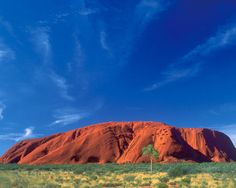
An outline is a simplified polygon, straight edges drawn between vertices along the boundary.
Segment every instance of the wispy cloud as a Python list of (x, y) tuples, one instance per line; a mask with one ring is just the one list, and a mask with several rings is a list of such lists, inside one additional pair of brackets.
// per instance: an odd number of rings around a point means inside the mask
[(100, 42), (103, 49), (108, 51), (109, 50), (106, 40), (106, 35), (105, 31), (101, 31), (100, 34)]
[(75, 98), (70, 95), (68, 89), (69, 91), (69, 85), (67, 83), (66, 79), (63, 77), (59, 75), (54, 72), (53, 71), (50, 75), (50, 77), (51, 79), (58, 88), (60, 93), (61, 97), (67, 100), (73, 101), (74, 99)]
[[(30, 31), (32, 35), (32, 41), (35, 47), (35, 49), (41, 56), (45, 65), (47, 66), (45, 66), (49, 79), (51, 79), (52, 83), (58, 88), (60, 96), (65, 99), (69, 101), (73, 101), (75, 99), (69, 94), (69, 90), (70, 86), (67, 81), (63, 76), (61, 76), (54, 71), (51, 65), (53, 64), (52, 55), (52, 50), (49, 32), (50, 34), (50, 28), (48, 27), (36, 27), (38, 28), (33, 28), (35, 29), (30, 28)], [(60, 18), (67, 16), (67, 14), (63, 14), (60, 16), (57, 17)]]
[(4, 134), (0, 135), (0, 140), (5, 141), (10, 140), (18, 142), (18, 141), (26, 139), (33, 138), (38, 136), (40, 136), (33, 133), (34, 127), (29, 127), (25, 129), (24, 128), (24, 133), (12, 133)]
[(85, 8), (85, 6), (83, 0), (82, 1), (82, 7), (78, 10), (70, 11), (66, 12), (62, 12), (55, 14), (51, 15), (51, 17), (50, 17), (45, 20), (40, 20), (39, 19), (38, 24), (44, 25), (61, 24), (62, 22), (66, 22), (69, 17), (74, 16), (79, 16), (77, 15), (84, 17), (99, 13), (101, 11), (97, 8)]
[(181, 63), (185, 63), (186, 61), (188, 62), (197, 58), (201, 58), (207, 56), (216, 51), (221, 50), (225, 48), (227, 48), (231, 46), (236, 45), (236, 22), (225, 26), (221, 27), (215, 35), (209, 38), (203, 43), (197, 46), (183, 57), (181, 61)]
[[(123, 62), (130, 54), (132, 52), (133, 48), (134, 45), (139, 36), (145, 31), (145, 29), (151, 21), (157, 19), (164, 12), (169, 8), (169, 6), (173, 4), (173, 0), (140, 0), (136, 5), (132, 11), (130, 21), (128, 22), (127, 29), (123, 30), (126, 32), (121, 36), (120, 47), (117, 49), (121, 48), (119, 56), (123, 57), (121, 61)], [(117, 45), (116, 44), (115, 51), (117, 47)]]
[(4, 117), (3, 114), (6, 107), (5, 104), (4, 104), (0, 102), (0, 120), (3, 120)]
[(139, 24), (144, 25), (148, 23), (153, 17), (159, 13), (164, 11), (171, 5), (171, 1), (165, 0), (142, 0), (137, 4), (135, 13), (136, 19), (139, 23)]
[[(43, 60), (44, 64), (45, 65), (40, 68), (42, 69), (37, 70), (37, 75), (36, 73), (35, 77), (38, 81), (43, 82), (50, 80), (50, 84), (52, 84), (52, 87), (56, 87), (58, 92), (59, 96), (68, 101), (74, 101), (75, 99), (72, 95), (68, 94), (71, 87), (66, 78), (56, 73), (54, 69), (55, 65), (52, 58), (53, 54), (52, 49), (52, 45), (50, 39), (50, 27), (45, 27), (39, 26), (35, 28), (29, 27), (29, 31), (31, 34), (31, 39), (35, 48), (36, 52), (40, 55)], [(56, 16), (57, 20), (65, 17), (69, 15), (66, 13), (64, 13)], [(44, 77), (48, 78), (48, 79), (44, 79), (46, 78)]]
[(144, 91), (150, 91), (155, 90), (170, 83), (174, 82), (178, 80), (183, 79), (188, 77), (189, 78), (194, 76), (198, 74), (201, 68), (201, 63), (197, 63), (199, 64), (193, 64), (195, 65), (185, 68), (178, 69), (174, 68), (173, 68), (162, 73), (163, 77), (164, 78), (160, 81), (156, 83), (155, 83), (149, 87), (145, 88)]
[(206, 41), (201, 44), (200, 44), (193, 49), (181, 58), (176, 62), (172, 63), (166, 71), (162, 73), (166, 76), (160, 81), (144, 89), (146, 91), (151, 91), (159, 88), (163, 86), (171, 83), (176, 81), (180, 79), (191, 77), (197, 75), (200, 71), (201, 66), (205, 57), (209, 56), (215, 52), (223, 49), (226, 48), (236, 45), (236, 22), (235, 22), (228, 25), (220, 27), (220, 29), (213, 36), (209, 37)]
[(82, 48), (81, 44), (77, 37), (75, 37), (75, 46), (73, 59), (72, 61), (68, 63), (68, 70), (70, 73), (71, 74), (75, 74), (76, 76), (76, 86), (80, 88), (81, 92), (85, 92), (88, 91), (90, 85), (91, 79), (91, 74), (89, 74), (85, 67), (86, 65), (86, 59), (84, 50), (86, 49)]
[(92, 8), (94, 9), (90, 8), (84, 8), (80, 10), (79, 9), (78, 14), (82, 16), (86, 16), (98, 13), (100, 11), (98, 9)]
[(107, 33), (105, 31), (101, 31), (100, 34), (100, 43), (103, 49), (108, 52), (109, 55), (112, 56), (111, 48), (109, 46), (107, 42)]
[(11, 24), (9, 23), (11, 22), (9, 22), (2, 17), (0, 17), (0, 25), (2, 25), (8, 33), (9, 33), (14, 36), (13, 28)]
[(49, 125), (51, 126), (58, 125), (62, 125), (64, 126), (76, 123), (82, 119), (87, 115), (85, 114), (67, 114), (59, 116), (55, 117), (58, 119), (56, 120)]
[(14, 60), (15, 58), (15, 54), (13, 50), (8, 47), (0, 41), (0, 63), (11, 60)]
[(214, 115), (220, 115), (224, 114), (235, 113), (236, 111), (236, 103), (234, 102), (230, 103), (225, 103), (217, 106), (207, 111), (211, 114)]
[[(80, 15), (89, 15), (93, 14), (98, 13), (98, 17), (96, 14), (90, 17), (94, 19), (90, 19), (87, 17), (83, 18), (79, 17), (79, 21), (84, 25), (83, 29), (79, 29), (78, 33), (81, 37), (86, 38), (86, 40), (82, 39), (84, 42), (91, 40), (92, 36), (95, 42), (99, 42), (102, 49), (108, 53), (101, 57), (100, 62), (109, 64), (110, 65), (115, 65), (111, 63), (114, 62), (116, 66), (120, 66), (124, 65), (127, 61), (128, 56), (130, 55), (133, 49), (135, 43), (139, 36), (142, 34), (146, 27), (153, 19), (158, 18), (159, 15), (166, 10), (170, 4), (171, 4), (172, 0), (140, 0), (132, 3), (128, 2), (123, 3), (124, 7), (117, 6), (111, 3), (102, 3), (98, 1), (90, 5), (85, 2), (87, 1), (80, 1), (79, 4), (81, 10), (87, 10), (85, 11), (80, 11)], [(112, 24), (109, 16), (101, 16), (104, 15), (112, 15), (113, 19)], [(99, 46), (93, 45), (94, 49)], [(90, 53), (89, 58), (93, 59)], [(77, 27), (80, 27), (79, 23)], [(96, 60), (90, 60), (93, 61), (98, 61)]]
[(50, 29), (47, 27), (37, 27), (36, 29), (32, 29), (31, 27), (30, 31), (32, 35), (32, 41), (35, 47), (35, 50), (42, 56), (44, 63), (46, 63), (50, 62), (52, 54), (50, 39), (49, 33)]
[(66, 108), (64, 109), (60, 109), (56, 110), (54, 117), (56, 119), (48, 126), (53, 126), (57, 125), (61, 126), (65, 126), (79, 122), (82, 119), (88, 116), (88, 113), (83, 113), (81, 112), (76, 109), (70, 108)]
[(77, 37), (75, 39), (76, 43), (75, 43), (76, 45), (74, 53), (74, 60), (76, 64), (76, 67), (80, 69), (84, 67), (85, 61), (85, 59), (83, 49), (80, 42)]
[[(69, 15), (70, 17), (70, 13), (68, 12), (63, 12), (65, 13), (61, 13), (54, 16), (56, 17), (54, 17), (52, 22), (55, 24), (62, 22), (64, 22)], [(43, 22), (42, 20), (41, 22)]]
[(95, 102), (92, 102), (92, 104), (86, 107), (82, 107), (81, 109), (83, 110), (80, 110), (76, 108), (68, 107), (55, 110), (53, 117), (55, 119), (51, 124), (50, 122), (49, 126), (57, 126), (55, 125), (61, 126), (65, 126), (69, 125), (74, 124), (87, 117), (90, 116), (103, 107), (104, 103), (100, 100), (99, 100)]

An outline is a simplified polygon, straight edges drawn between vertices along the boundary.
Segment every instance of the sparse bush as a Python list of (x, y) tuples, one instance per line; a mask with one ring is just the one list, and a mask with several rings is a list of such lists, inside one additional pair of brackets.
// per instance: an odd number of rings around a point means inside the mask
[(127, 177), (126, 175), (123, 179), (125, 180), (123, 181), (131, 182), (135, 180), (135, 176), (129, 175)]
[[(236, 163), (187, 163), (165, 164), (153, 164), (154, 173), (151, 176), (147, 168), (150, 164), (141, 163), (143, 164), (131, 164), (119, 165), (111, 163), (102, 165), (98, 164), (74, 165), (44, 165), (40, 166), (18, 165), (14, 164), (8, 165), (0, 165), (0, 187), (9, 188), (15, 187), (19, 188), (35, 187), (58, 187), (62, 185), (70, 187), (92, 187), (96, 188), (105, 187), (144, 187), (142, 186), (152, 187), (163, 186), (167, 185), (171, 187), (175, 187), (179, 186), (186, 187), (192, 187), (195, 183), (201, 187), (209, 187), (208, 182), (209, 180), (213, 186), (226, 187), (229, 185), (235, 188), (236, 176)], [(202, 182), (199, 182), (199, 178), (194, 179), (198, 173), (208, 173), (207, 179), (202, 178)], [(191, 176), (185, 176), (181, 179), (177, 178), (174, 182), (169, 179), (185, 175), (191, 173)], [(167, 175), (163, 175), (163, 172), (167, 172)], [(162, 171), (162, 175), (158, 173)], [(158, 179), (161, 183), (158, 184)]]
[(187, 185), (189, 185), (191, 182), (191, 178), (190, 177), (186, 177), (182, 179), (182, 182)]
[(148, 181), (150, 181), (152, 179), (148, 177), (149, 178), (146, 177), (144, 178), (143, 179), (143, 180)]
[(159, 183), (158, 183), (156, 187), (159, 188), (168, 188), (168, 185), (165, 183), (161, 183), (163, 182)]
[(167, 183), (169, 180), (169, 178), (167, 177), (160, 177), (159, 180), (164, 183)]
[(136, 179), (135, 181), (137, 185), (140, 185), (142, 182), (142, 180), (140, 179)]
[(203, 180), (201, 184), (201, 187), (204, 188), (208, 187), (208, 184), (206, 180)]
[(95, 175), (93, 174), (88, 177), (92, 180), (97, 180), (99, 178)]
[(187, 174), (188, 172), (187, 168), (184, 166), (175, 166), (168, 171), (168, 176), (171, 177), (177, 177), (182, 176)]

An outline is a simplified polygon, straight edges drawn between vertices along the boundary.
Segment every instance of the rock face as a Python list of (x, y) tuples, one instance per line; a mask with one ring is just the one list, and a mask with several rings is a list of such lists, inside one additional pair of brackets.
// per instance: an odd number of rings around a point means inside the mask
[(162, 123), (154, 122), (110, 122), (93, 125), (81, 128), (64, 133), (56, 134), (42, 138), (26, 140), (19, 142), (9, 149), (0, 159), (1, 163), (36, 164), (64, 164), (87, 163), (105, 163), (110, 162), (123, 163), (130, 162), (132, 163), (147, 162), (148, 158), (141, 155), (141, 149), (148, 144), (153, 144), (160, 154), (159, 162), (177, 162), (181, 161), (202, 162), (223, 162), (236, 160), (236, 150), (228, 136), (220, 132), (207, 129), (193, 128), (176, 128)]

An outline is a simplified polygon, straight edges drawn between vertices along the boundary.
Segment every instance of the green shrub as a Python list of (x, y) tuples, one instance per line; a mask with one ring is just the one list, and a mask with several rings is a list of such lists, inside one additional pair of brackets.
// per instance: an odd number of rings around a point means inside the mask
[(93, 175), (89, 175), (89, 178), (92, 180), (97, 180), (98, 178), (96, 175), (92, 174)]
[(139, 185), (142, 183), (142, 180), (140, 179), (136, 179), (135, 182), (138, 186)]
[[(19, 170), (34, 171), (59, 171), (57, 170), (64, 171), (71, 171), (77, 174), (81, 174), (82, 172), (102, 174), (106, 172), (124, 173), (141, 172), (148, 172), (149, 168), (148, 169), (149, 163), (133, 164), (126, 164), (120, 165), (113, 163), (103, 164), (105, 165), (97, 164), (81, 164), (49, 165), (29, 165), (7, 164), (0, 164), (0, 171), (7, 170), (14, 170), (21, 171)], [(236, 162), (230, 163), (188, 163), (166, 164), (153, 164), (153, 170), (156, 172), (167, 172), (174, 167), (180, 166), (187, 169), (188, 173), (211, 173), (209, 174), (218, 173), (227, 173), (236, 174)]]
[(167, 183), (169, 180), (169, 178), (167, 177), (160, 177), (159, 180), (164, 183)]
[(208, 184), (206, 180), (203, 180), (201, 184), (201, 187), (203, 188), (208, 187)]
[(186, 177), (182, 179), (182, 183), (187, 184), (187, 185), (191, 183), (191, 178), (190, 177)]
[(175, 166), (168, 171), (168, 176), (173, 177), (177, 177), (182, 176), (188, 174), (188, 171), (186, 167), (184, 166)]
[(158, 183), (156, 187), (159, 188), (168, 188), (168, 185), (165, 183), (161, 183), (163, 182), (159, 183)]
[(135, 176), (129, 175), (127, 177), (126, 175), (123, 179), (125, 180), (123, 181), (127, 181), (130, 182), (135, 180)]

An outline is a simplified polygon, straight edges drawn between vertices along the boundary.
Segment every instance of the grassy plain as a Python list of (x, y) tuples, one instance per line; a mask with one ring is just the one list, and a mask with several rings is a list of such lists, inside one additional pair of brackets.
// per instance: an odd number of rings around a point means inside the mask
[(112, 164), (106, 164), (102, 165), (96, 164), (74, 165), (44, 165), (40, 166), (18, 165), (0, 165), (0, 188), (55, 188), (59, 187), (70, 188), (89, 188), (112, 187), (124, 187), (122, 188), (141, 187), (145, 188), (152, 187), (162, 188), (173, 187), (183, 187), (190, 188), (188, 187), (217, 188), (236, 188), (236, 163), (177, 163), (175, 164), (154, 164), (152, 173), (149, 172), (149, 164), (126, 164), (122, 165)]

